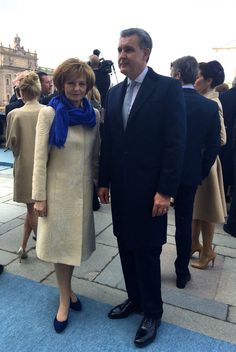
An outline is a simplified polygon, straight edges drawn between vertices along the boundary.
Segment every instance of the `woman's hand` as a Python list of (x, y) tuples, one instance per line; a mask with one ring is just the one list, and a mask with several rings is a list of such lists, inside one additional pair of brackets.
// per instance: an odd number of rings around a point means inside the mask
[(34, 204), (34, 210), (36, 214), (40, 217), (44, 217), (47, 216), (47, 202), (45, 201), (36, 201)]

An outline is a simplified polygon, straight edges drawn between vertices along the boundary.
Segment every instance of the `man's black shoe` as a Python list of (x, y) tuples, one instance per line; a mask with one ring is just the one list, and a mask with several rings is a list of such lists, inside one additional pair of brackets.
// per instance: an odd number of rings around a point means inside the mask
[(187, 282), (191, 280), (191, 276), (190, 273), (185, 276), (180, 276), (182, 277), (178, 276), (180, 277), (177, 276), (176, 283), (177, 288), (184, 289), (187, 283)]
[(0, 273), (1, 275), (4, 269), (4, 267), (1, 263), (0, 266)]
[(149, 317), (144, 316), (144, 317), (137, 331), (134, 342), (137, 347), (144, 347), (151, 343), (155, 338), (156, 336), (157, 330), (161, 323), (161, 319), (160, 319)]
[(236, 231), (233, 230), (226, 224), (223, 225), (223, 230), (227, 233), (234, 237), (236, 237)]
[(136, 312), (138, 312), (138, 310), (136, 306), (130, 301), (132, 300), (127, 299), (127, 300), (111, 309), (109, 313), (108, 312), (108, 317), (111, 319), (120, 319), (128, 317), (131, 313)]

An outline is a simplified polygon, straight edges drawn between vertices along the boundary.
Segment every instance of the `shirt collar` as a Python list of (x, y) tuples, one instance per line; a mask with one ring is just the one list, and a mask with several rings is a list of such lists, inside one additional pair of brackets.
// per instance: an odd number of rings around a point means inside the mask
[[(142, 72), (136, 77), (134, 81), (137, 83), (139, 83), (141, 85), (148, 71), (148, 67), (146, 66)], [(129, 86), (129, 84), (130, 84), (132, 80), (131, 81), (129, 77), (127, 82)]]

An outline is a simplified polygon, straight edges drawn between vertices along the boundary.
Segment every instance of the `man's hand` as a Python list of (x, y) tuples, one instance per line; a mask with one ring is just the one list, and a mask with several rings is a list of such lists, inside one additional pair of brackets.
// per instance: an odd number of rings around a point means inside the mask
[(98, 195), (100, 199), (101, 203), (106, 204), (110, 203), (109, 202), (109, 188), (101, 187), (99, 188), (98, 189)]
[(44, 217), (47, 216), (47, 202), (45, 201), (36, 201), (34, 204), (34, 210), (36, 214), (40, 217)]
[(170, 201), (171, 197), (163, 195), (157, 192), (154, 197), (154, 202), (152, 212), (152, 217), (161, 216), (167, 213), (169, 209), (170, 205)]

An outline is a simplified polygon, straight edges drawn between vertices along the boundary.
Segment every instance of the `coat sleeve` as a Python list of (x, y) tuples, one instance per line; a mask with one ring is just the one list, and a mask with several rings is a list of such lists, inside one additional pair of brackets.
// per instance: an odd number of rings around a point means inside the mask
[(165, 110), (164, 121), (165, 125), (164, 138), (165, 139), (164, 146), (163, 156), (159, 181), (158, 182), (156, 191), (164, 195), (174, 197), (177, 192), (181, 177), (184, 158), (186, 138), (186, 115), (185, 102), (182, 88), (177, 80), (171, 79), (169, 84), (169, 88), (166, 95), (165, 105)]
[(16, 157), (19, 155), (20, 147), (20, 129), (19, 120), (16, 115), (15, 117), (15, 112), (10, 112), (7, 117), (6, 137), (6, 147), (12, 150), (14, 157)]
[(46, 195), (47, 191), (46, 187), (47, 181), (47, 166), (49, 150), (48, 139), (49, 141), (49, 134), (52, 122), (55, 114), (54, 110), (50, 107), (44, 107), (40, 111), (36, 128), (36, 138), (35, 142), (34, 163), (33, 173), (32, 194), (32, 198), (36, 201), (41, 201), (46, 200)]
[(221, 125), (218, 107), (216, 104), (216, 108), (214, 113), (213, 114), (212, 119), (212, 123), (209, 127), (209, 129), (205, 139), (204, 145), (204, 149), (202, 159), (202, 177), (203, 179), (208, 176), (209, 173), (211, 168), (215, 161), (220, 149), (221, 141)]

